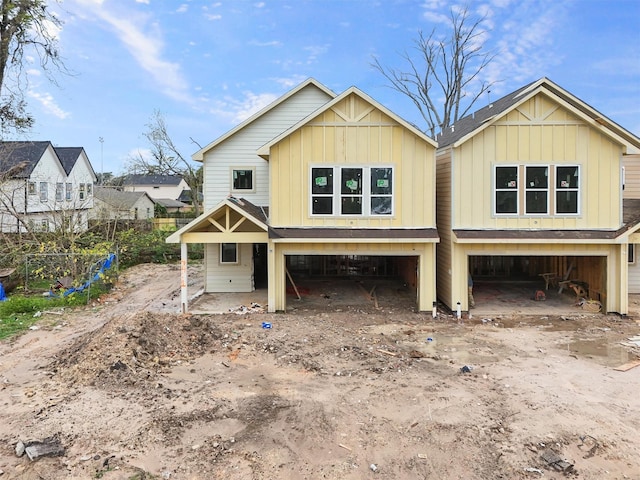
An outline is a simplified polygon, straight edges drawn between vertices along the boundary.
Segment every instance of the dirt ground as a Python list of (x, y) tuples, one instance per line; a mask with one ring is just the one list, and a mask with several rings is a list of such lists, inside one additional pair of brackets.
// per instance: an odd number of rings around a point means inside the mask
[[(87, 308), (66, 312), (43, 313), (37, 329), (0, 346), (0, 478), (5, 479), (396, 479), (640, 479), (640, 366), (623, 372), (614, 368), (640, 357), (640, 349), (627, 341), (640, 333), (640, 302), (635, 297), (628, 317), (583, 313), (561, 317), (509, 315), (459, 321), (441, 311), (437, 318), (392, 305), (298, 309), (286, 314), (179, 315), (179, 267), (143, 264), (122, 274), (115, 290)], [(64, 451), (60, 456), (31, 459), (16, 454), (16, 446), (38, 440), (57, 441)], [(189, 287), (196, 292), (200, 272), (193, 266)]]

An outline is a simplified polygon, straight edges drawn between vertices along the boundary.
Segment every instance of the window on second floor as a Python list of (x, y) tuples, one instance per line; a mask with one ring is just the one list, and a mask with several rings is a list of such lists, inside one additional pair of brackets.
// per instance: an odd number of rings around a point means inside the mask
[(86, 199), (86, 186), (84, 183), (80, 183), (82, 184), (79, 184), (79, 200), (81, 200), (81, 201)]
[(40, 201), (44, 203), (48, 201), (48, 183), (46, 182), (40, 182)]
[(562, 166), (534, 165), (506, 165), (495, 167), (494, 178), (494, 214), (499, 215), (575, 215), (579, 213), (580, 174), (578, 165)]
[(232, 176), (231, 180), (232, 184), (232, 191), (244, 192), (253, 191), (255, 190), (254, 182), (255, 170), (251, 168), (249, 169), (232, 168)]
[(635, 264), (635, 244), (630, 243), (628, 246), (628, 263), (633, 264)]
[(36, 195), (37, 193), (36, 186), (36, 182), (28, 182), (28, 194), (31, 195)]
[(324, 166), (311, 168), (311, 215), (352, 216), (364, 216), (393, 215), (393, 167), (352, 167)]
[(63, 200), (64, 190), (64, 184), (60, 182), (59, 182), (57, 183), (56, 184), (55, 195), (55, 199), (58, 203), (59, 202)]
[(66, 183), (65, 190), (65, 200), (67, 201), (71, 201), (72, 197), (72, 183)]
[(93, 184), (91, 183), (87, 183), (86, 186), (87, 193), (87, 197), (90, 197), (92, 194), (92, 190)]

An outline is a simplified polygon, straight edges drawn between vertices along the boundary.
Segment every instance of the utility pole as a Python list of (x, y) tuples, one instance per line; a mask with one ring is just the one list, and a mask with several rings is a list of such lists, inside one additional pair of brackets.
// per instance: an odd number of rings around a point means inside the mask
[(99, 183), (100, 185), (104, 185), (104, 173), (103, 154), (103, 147), (104, 139), (101, 135), (99, 138), (99, 142), (101, 143), (101, 178)]

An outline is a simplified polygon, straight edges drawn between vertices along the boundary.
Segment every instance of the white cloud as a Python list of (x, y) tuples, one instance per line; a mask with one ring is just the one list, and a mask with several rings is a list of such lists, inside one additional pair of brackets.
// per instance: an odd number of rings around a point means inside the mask
[(179, 63), (166, 60), (163, 56), (164, 43), (161, 31), (157, 23), (151, 22), (148, 15), (133, 11), (125, 11), (104, 7), (101, 0), (77, 0), (80, 4), (84, 5), (96, 16), (108, 25), (136, 61), (141, 68), (148, 72), (166, 95), (177, 100), (189, 101), (188, 90), (188, 84), (182, 73)]
[(278, 95), (270, 93), (264, 93), (258, 94), (248, 91), (243, 92), (243, 98), (239, 100), (227, 96), (223, 101), (218, 101), (216, 107), (210, 112), (213, 114), (228, 117), (232, 123), (237, 124), (242, 122), (268, 105), (277, 99)]
[(218, 14), (209, 14), (205, 13), (204, 15), (206, 19), (211, 20), (220, 20), (222, 19), (222, 15)]
[(67, 112), (57, 105), (53, 96), (49, 93), (41, 93), (31, 90), (28, 93), (29, 96), (40, 103), (44, 111), (54, 116), (59, 119), (64, 120), (70, 116), (70, 112)]
[(188, 11), (188, 5), (186, 4), (181, 4), (176, 11), (178, 13), (184, 13)]
[(273, 46), (278, 47), (282, 46), (282, 42), (276, 40), (265, 42), (260, 42), (253, 40), (249, 42), (249, 45), (261, 47), (268, 47)]

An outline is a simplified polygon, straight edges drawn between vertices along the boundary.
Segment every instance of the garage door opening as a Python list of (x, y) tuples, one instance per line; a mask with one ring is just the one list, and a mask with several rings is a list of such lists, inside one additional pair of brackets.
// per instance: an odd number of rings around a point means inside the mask
[(469, 272), (473, 286), (474, 308), (479, 312), (487, 312), (496, 313), (516, 310), (525, 313), (544, 313), (556, 310), (571, 311), (583, 300), (594, 300), (600, 302), (604, 308), (606, 296), (606, 256), (522, 256), (469, 256)]
[(415, 308), (417, 299), (418, 269), (418, 256), (323, 255), (286, 255), (287, 277), (287, 307), (296, 308), (300, 305), (312, 307), (341, 309), (370, 307), (377, 308)]

